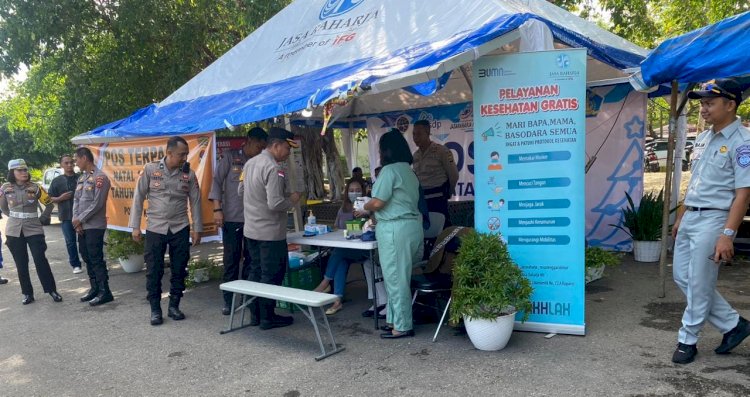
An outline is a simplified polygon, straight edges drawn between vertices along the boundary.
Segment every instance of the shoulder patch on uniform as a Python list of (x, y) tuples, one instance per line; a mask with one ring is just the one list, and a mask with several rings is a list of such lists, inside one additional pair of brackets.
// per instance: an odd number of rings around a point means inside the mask
[(104, 176), (100, 176), (96, 177), (96, 186), (97, 188), (101, 188), (103, 186), (104, 180)]
[(750, 144), (745, 144), (736, 148), (736, 154), (735, 158), (737, 165), (743, 168), (750, 166)]

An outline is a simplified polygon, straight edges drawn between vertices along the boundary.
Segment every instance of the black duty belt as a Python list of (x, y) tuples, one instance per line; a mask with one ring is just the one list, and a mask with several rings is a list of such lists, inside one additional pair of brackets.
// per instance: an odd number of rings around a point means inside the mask
[(698, 207), (694, 207), (688, 206), (686, 207), (687, 211), (699, 211), (697, 212), (706, 211), (727, 211), (729, 210), (714, 208)]

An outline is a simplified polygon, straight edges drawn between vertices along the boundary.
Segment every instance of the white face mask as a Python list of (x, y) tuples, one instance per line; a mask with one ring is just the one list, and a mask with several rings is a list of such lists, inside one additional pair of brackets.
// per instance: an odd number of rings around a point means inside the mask
[(352, 192), (348, 192), (348, 197), (351, 202), (354, 203), (357, 198), (362, 197), (362, 193)]

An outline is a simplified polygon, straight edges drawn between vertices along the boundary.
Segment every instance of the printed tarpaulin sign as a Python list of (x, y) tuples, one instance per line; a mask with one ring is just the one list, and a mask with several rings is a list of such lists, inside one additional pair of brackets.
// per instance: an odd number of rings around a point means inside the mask
[[(125, 141), (119, 141), (96, 145), (87, 145), (92, 151), (95, 157), (96, 164), (108, 177), (111, 183), (111, 187), (107, 203), (107, 220), (108, 228), (129, 231), (128, 224), (136, 185), (141, 172), (147, 163), (162, 160), (166, 155), (166, 144), (169, 137), (136, 139)], [(211, 133), (182, 136), (188, 143), (189, 151), (187, 160), (195, 173), (201, 190), (201, 209), (203, 221), (203, 236), (211, 236), (203, 241), (211, 241), (217, 239), (218, 230), (213, 220), (212, 204), (208, 199), (213, 174), (214, 140), (215, 135)], [(145, 210), (148, 206), (148, 199), (144, 203), (144, 214), (141, 221), (141, 229), (145, 231), (146, 223)]]
[(531, 281), (534, 291), (532, 298), (533, 309), (526, 323), (517, 322), (515, 329), (532, 331), (577, 334), (585, 334), (584, 258), (585, 236), (585, 191), (586, 51), (582, 49), (564, 50), (514, 54), (482, 58), (474, 63), (474, 96), (475, 226), (478, 231), (496, 235), (507, 243), (510, 254)]
[(402, 112), (390, 112), (367, 118), (368, 142), (371, 174), (379, 164), (379, 153), (378, 144), (380, 137), (393, 127), (401, 131), (409, 145), (412, 154), (418, 149), (413, 140), (413, 123), (419, 120), (428, 120), (430, 124), (430, 137), (433, 142), (443, 145), (450, 150), (454, 157), (454, 161), (459, 172), (459, 178), (455, 188), (456, 194), (450, 200), (472, 200), (474, 196), (474, 168), (473, 161), (474, 151), (473, 142), (474, 138), (473, 129), (472, 106), (471, 102), (451, 105), (439, 106), (426, 109), (414, 109)]

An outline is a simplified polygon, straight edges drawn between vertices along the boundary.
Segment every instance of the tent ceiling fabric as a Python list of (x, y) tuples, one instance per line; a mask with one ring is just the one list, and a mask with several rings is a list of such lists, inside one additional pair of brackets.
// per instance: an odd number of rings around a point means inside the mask
[(721, 78), (750, 75), (750, 63), (747, 59), (747, 50), (750, 43), (750, 12), (745, 12), (713, 24), (664, 41), (648, 55), (641, 65), (641, 78), (646, 87), (652, 87), (676, 80), (681, 83), (697, 83), (716, 78)]
[[(74, 138), (74, 142), (104, 141), (117, 138), (191, 133), (225, 128), (226, 124), (240, 125), (302, 110), (310, 104), (319, 105), (360, 83), (364, 86), (373, 86), (399, 73), (405, 78), (387, 92), (371, 95), (388, 103), (382, 107), (392, 111), (391, 106), (413, 107), (456, 100), (466, 101), (472, 94), (460, 85), (461, 73), (454, 73), (447, 86), (428, 98), (407, 93), (399, 88), (430, 80), (415, 81), (413, 71), (444, 67), (459, 67), (495, 49), (487, 47), (530, 20), (539, 20), (549, 27), (557, 44), (573, 47), (587, 47), (592, 73), (599, 78), (619, 77), (621, 70), (638, 66), (647, 51), (543, 0), (462, 0), (296, 0), (158, 105), (151, 105), (135, 112), (131, 116), (100, 127)], [(355, 101), (355, 113), (374, 111), (381, 105), (366, 103), (368, 94)]]

